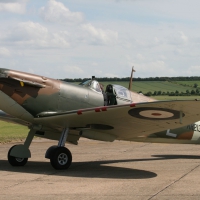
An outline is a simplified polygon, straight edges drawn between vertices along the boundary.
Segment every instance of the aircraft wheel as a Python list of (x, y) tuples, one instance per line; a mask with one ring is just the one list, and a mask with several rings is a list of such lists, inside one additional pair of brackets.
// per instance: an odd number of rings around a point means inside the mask
[(10, 153), (12, 149), (14, 146), (13, 147), (12, 146), (8, 152), (7, 158), (8, 158), (9, 163), (13, 166), (23, 166), (27, 163), (28, 159), (29, 158), (22, 158), (11, 156)]
[(63, 147), (57, 147), (57, 148), (53, 150), (50, 160), (51, 164), (55, 169), (59, 170), (63, 170), (69, 168), (69, 165), (70, 167), (72, 161), (72, 157), (71, 153), (67, 148)]

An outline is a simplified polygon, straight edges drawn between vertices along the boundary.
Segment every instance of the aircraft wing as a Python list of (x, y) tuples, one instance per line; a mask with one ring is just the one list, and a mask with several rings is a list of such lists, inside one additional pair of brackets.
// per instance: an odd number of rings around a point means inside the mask
[(76, 110), (68, 112), (43, 112), (37, 115), (37, 118), (34, 119), (35, 123), (36, 123), (53, 128), (61, 128), (68, 127), (71, 129), (80, 130), (80, 134), (89, 138), (94, 139), (98, 139), (108, 141), (112, 141), (116, 139), (121, 140), (132, 140), (137, 137), (142, 137), (142, 136), (168, 129), (178, 128), (200, 120), (200, 110), (198, 109), (200, 106), (200, 101), (194, 101), (163, 101), (131, 104), (111, 106), (91, 108), (88, 109)]

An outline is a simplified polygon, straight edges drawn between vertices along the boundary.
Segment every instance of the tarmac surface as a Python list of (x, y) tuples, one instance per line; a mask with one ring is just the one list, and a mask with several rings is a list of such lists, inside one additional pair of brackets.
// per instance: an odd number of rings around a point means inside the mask
[(7, 153), (10, 147), (17, 143), (1, 144), (0, 148), (0, 199), (82, 199), (99, 199), (120, 200), (118, 199), (134, 200), (179, 199), (183, 200), (190, 199), (200, 199), (200, 146), (196, 145), (154, 144), (130, 142), (118, 141), (111, 143), (81, 139), (78, 146), (67, 144), (73, 156), (73, 162), (70, 168), (64, 171), (57, 171), (51, 167), (49, 160), (44, 158), (46, 150), (49, 147), (56, 144), (56, 141), (52, 141), (41, 139), (35, 139), (31, 145), (30, 149), (32, 153), (32, 156), (24, 167), (14, 167), (10, 166), (7, 160)]

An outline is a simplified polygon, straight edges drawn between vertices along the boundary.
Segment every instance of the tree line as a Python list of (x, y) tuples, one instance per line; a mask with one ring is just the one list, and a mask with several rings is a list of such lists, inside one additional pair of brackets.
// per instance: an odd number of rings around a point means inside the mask
[[(192, 76), (190, 77), (155, 77), (143, 78), (137, 77), (139, 78), (133, 78), (134, 81), (196, 81), (200, 80), (200, 77), (198, 76)], [(130, 81), (130, 77), (126, 77), (122, 78), (115, 77), (109, 78), (111, 77), (99, 77), (95, 79), (102, 82), (104, 81), (106, 82), (113, 81)], [(63, 81), (70, 82), (82, 82), (87, 80), (91, 78), (76, 78), (72, 79), (68, 78), (64, 78), (66, 79), (63, 79)]]
[[(141, 91), (137, 92), (139, 93), (142, 93), (147, 96), (158, 96), (162, 95), (173, 96), (187, 96), (196, 95), (200, 95), (200, 90), (197, 83), (194, 83), (194, 85), (181, 84), (179, 83), (181, 85), (191, 87), (191, 91), (187, 90), (184, 92), (179, 92), (177, 89), (175, 92), (163, 91), (155, 91), (153, 92), (151, 91), (144, 93)], [(166, 81), (176, 83), (176, 81), (196, 81), (200, 80), (200, 77), (194, 76), (190, 77), (158, 77), (140, 78), (134, 78), (134, 81)], [(130, 81), (130, 77), (120, 78), (115, 77), (113, 78), (103, 77), (105, 78), (95, 78), (100, 82), (107, 82), (120, 81)], [(76, 78), (74, 79), (66, 78), (62, 80), (68, 82), (83, 82), (91, 78)]]
[[(175, 92), (171, 92), (167, 91), (168, 92), (156, 91), (152, 92), (150, 91), (146, 93), (144, 93), (144, 95), (149, 96), (161, 96), (159, 95), (167, 96), (165, 95), (170, 96), (187, 96), (196, 95), (200, 95), (200, 91), (197, 87), (197, 89), (194, 89), (190, 91), (188, 90), (185, 91), (187, 92), (179, 92), (177, 89)], [(142, 91), (137, 92), (140, 93), (142, 93)]]

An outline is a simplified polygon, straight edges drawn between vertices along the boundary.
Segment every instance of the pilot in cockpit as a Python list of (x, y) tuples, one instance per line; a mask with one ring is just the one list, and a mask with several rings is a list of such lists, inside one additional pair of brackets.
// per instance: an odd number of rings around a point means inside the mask
[(116, 96), (113, 92), (113, 88), (112, 85), (109, 84), (108, 86), (107, 84), (106, 91), (108, 101), (108, 105), (117, 105)]

